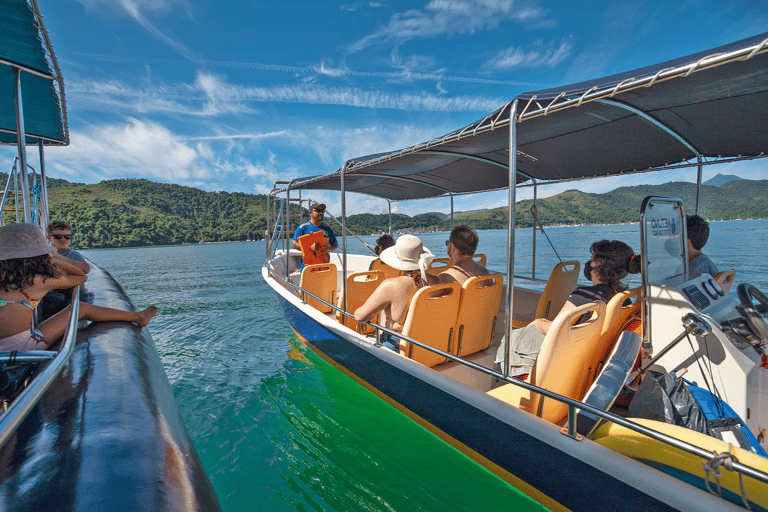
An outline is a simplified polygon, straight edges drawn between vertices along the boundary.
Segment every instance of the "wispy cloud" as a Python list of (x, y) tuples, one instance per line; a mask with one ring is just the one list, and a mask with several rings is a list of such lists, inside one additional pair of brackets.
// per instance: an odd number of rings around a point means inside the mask
[(415, 92), (399, 93), (365, 90), (353, 87), (330, 87), (314, 84), (296, 84), (265, 87), (242, 86), (229, 83), (225, 77), (200, 72), (193, 84), (158, 85), (144, 85), (138, 88), (116, 81), (101, 82), (95, 81), (70, 81), (68, 93), (70, 102), (82, 101), (82, 107), (92, 110), (105, 110), (117, 113), (134, 112), (146, 114), (157, 113), (204, 116), (252, 114), (256, 112), (251, 105), (256, 103), (271, 102), (307, 104), (340, 105), (355, 107), (421, 111), (452, 112), (488, 112), (500, 107), (508, 98), (479, 95), (466, 95), (449, 97), (439, 94), (428, 94)]
[(502, 21), (540, 21), (546, 13), (534, 5), (526, 5), (519, 1), (511, 0), (432, 0), (422, 9), (416, 9), (394, 14), (386, 25), (381, 27), (373, 33), (350, 45), (349, 51), (357, 52), (374, 44), (394, 42), (398, 44), (417, 38), (432, 38), (443, 35), (469, 34), (498, 27)]
[(514, 47), (501, 50), (495, 53), (491, 59), (487, 62), (486, 67), (497, 69), (510, 69), (524, 67), (532, 68), (541, 67), (555, 67), (567, 59), (572, 53), (574, 45), (570, 38), (561, 40), (562, 41), (546, 43), (539, 41), (525, 47)]
[(87, 9), (95, 11), (102, 10), (108, 12), (110, 16), (116, 12), (129, 16), (154, 37), (164, 42), (180, 55), (191, 61), (199, 61), (199, 57), (191, 50), (167, 33), (167, 28), (159, 29), (148, 17), (181, 9), (190, 14), (191, 8), (188, 0), (78, 0)]

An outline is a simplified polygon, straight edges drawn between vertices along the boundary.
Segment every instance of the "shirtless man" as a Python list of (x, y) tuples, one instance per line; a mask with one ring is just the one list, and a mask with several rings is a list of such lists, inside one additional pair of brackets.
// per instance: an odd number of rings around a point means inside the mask
[[(410, 303), (412, 298), (419, 289), (426, 285), (426, 269), (434, 258), (433, 254), (427, 249), (423, 247), (421, 240), (417, 237), (412, 235), (404, 235), (399, 238), (394, 246), (384, 250), (380, 256), (381, 260), (388, 265), (400, 271), (401, 276), (385, 279), (377, 288), (363, 305), (354, 312), (355, 319), (359, 322), (366, 322), (375, 317), (379, 312), (383, 312), (380, 322), (383, 326), (394, 331), (402, 332)], [(380, 337), (383, 343), (393, 349), (398, 350), (399, 342), (385, 333)]]
[(447, 248), (447, 254), (453, 263), (451, 267), (442, 272), (437, 276), (427, 275), (430, 285), (456, 282), (462, 285), (471, 277), (482, 276), (491, 274), (488, 270), (475, 262), (473, 256), (477, 248), (479, 242), (479, 238), (475, 232), (467, 226), (462, 225), (456, 227), (452, 230), (449, 238), (446, 242)]

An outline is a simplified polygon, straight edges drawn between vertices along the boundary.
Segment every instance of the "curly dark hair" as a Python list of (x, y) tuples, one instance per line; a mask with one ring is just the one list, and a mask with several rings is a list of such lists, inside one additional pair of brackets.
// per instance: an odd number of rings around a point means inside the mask
[(383, 234), (376, 240), (376, 244), (375, 252), (380, 255), (384, 250), (395, 245), (395, 240), (391, 235), (387, 234)]
[(11, 288), (22, 288), (32, 286), (34, 281), (35, 277), (39, 275), (45, 278), (57, 276), (57, 270), (49, 254), (44, 254), (39, 256), (24, 258), (12, 259), (0, 261), (0, 288), (7, 292)]
[(590, 248), (593, 258), (590, 262), (591, 271), (596, 272), (599, 277), (599, 281), (610, 286), (617, 292), (624, 291), (627, 287), (620, 281), (629, 273), (635, 274), (640, 272), (640, 259), (626, 243), (616, 240), (610, 241), (605, 239), (593, 243)]
[(449, 241), (454, 244), (454, 245), (462, 255), (469, 256), (474, 255), (479, 242), (479, 238), (475, 231), (465, 225), (460, 225), (453, 228), (449, 237)]

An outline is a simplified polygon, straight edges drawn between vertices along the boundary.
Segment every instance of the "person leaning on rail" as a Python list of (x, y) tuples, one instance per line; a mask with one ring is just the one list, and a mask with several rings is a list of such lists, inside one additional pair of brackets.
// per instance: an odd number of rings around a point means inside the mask
[[(399, 332), (403, 330), (411, 300), (418, 290), (428, 284), (426, 270), (434, 258), (432, 252), (425, 248), (418, 237), (411, 235), (401, 235), (393, 246), (381, 252), (380, 258), (383, 262), (395, 269), (400, 270), (400, 276), (386, 279), (379, 285), (365, 303), (354, 312), (354, 316), (357, 322), (366, 322), (375, 317), (380, 311), (384, 317), (379, 322), (386, 328)], [(387, 333), (382, 333), (381, 342), (390, 349), (399, 350), (399, 342)]]
[(428, 275), (429, 284), (438, 284), (456, 282), (463, 285), (469, 278), (474, 277), (489, 275), (490, 273), (487, 269), (474, 261), (473, 256), (477, 248), (479, 242), (479, 238), (475, 231), (465, 225), (461, 225), (453, 228), (448, 240), (445, 242), (447, 247), (446, 252), (453, 265), (436, 276)]
[[(572, 292), (559, 314), (592, 302), (601, 301), (607, 304), (613, 296), (628, 288), (620, 281), (630, 273), (635, 274), (641, 271), (640, 259), (626, 243), (619, 241), (602, 240), (592, 244), (590, 248), (591, 256), (584, 266), (584, 276), (592, 282), (592, 286), (579, 286)], [(505, 339), (500, 346), (495, 359), (496, 364), (503, 364), (505, 350), (509, 345), (509, 376), (525, 379), (531, 370), (547, 333), (553, 321), (542, 318), (538, 318), (525, 327), (514, 330), (511, 336), (511, 343), (507, 344)], [(585, 322), (589, 319), (591, 312), (580, 317), (576, 324)]]
[[(48, 240), (55, 249), (60, 257), (67, 263), (78, 268), (86, 274), (90, 272), (91, 268), (89, 264), (79, 252), (70, 248), (70, 243), (74, 236), (71, 225), (63, 220), (50, 222), (47, 227)], [(43, 298), (40, 305), (40, 319), (43, 320), (52, 316), (67, 307), (71, 301), (71, 294), (70, 290), (50, 290)]]

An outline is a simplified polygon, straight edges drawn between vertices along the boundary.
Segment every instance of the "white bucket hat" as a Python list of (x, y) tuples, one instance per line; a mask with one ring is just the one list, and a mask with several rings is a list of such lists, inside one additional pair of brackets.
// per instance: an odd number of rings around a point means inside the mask
[(0, 261), (14, 259), (28, 258), (52, 253), (56, 251), (37, 226), (27, 223), (17, 223), (0, 227)]
[(418, 237), (411, 235), (402, 235), (397, 240), (395, 245), (383, 251), (380, 256), (381, 260), (388, 265), (398, 270), (409, 271), (420, 269), (422, 270), (422, 277), (426, 280), (426, 270), (430, 263), (434, 260), (434, 256), (429, 249), (425, 248)]

